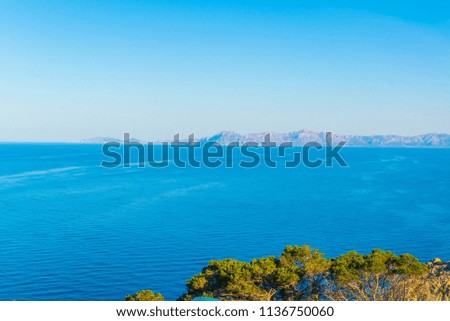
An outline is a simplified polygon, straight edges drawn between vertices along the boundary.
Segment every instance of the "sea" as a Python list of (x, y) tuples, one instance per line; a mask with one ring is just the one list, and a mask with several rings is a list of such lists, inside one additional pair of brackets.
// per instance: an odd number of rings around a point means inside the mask
[(161, 292), (167, 300), (174, 300), (184, 293), (186, 281), (205, 267), (209, 260), (231, 258), (248, 261), (254, 258), (280, 254), (286, 245), (307, 244), (318, 249), (330, 259), (351, 250), (367, 253), (376, 248), (392, 251), (397, 254), (410, 253), (425, 262), (436, 257), (450, 261), (450, 149), (376, 148), (343, 148), (341, 153), (348, 166), (314, 167), (299, 166), (295, 168), (259, 166), (252, 168), (167, 167), (159, 168), (137, 166), (110, 168), (99, 166), (105, 158), (100, 144), (18, 144), (0, 144), (0, 300), (123, 300), (126, 294), (145, 289)]

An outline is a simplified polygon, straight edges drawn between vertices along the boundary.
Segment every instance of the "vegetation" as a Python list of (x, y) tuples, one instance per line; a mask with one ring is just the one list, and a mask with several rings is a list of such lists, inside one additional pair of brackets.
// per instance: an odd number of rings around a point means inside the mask
[(156, 293), (156, 295), (153, 291), (149, 290), (142, 290), (140, 291), (139, 291), (133, 295), (126, 295), (125, 300), (126, 301), (164, 301), (163, 297), (160, 293)]
[[(287, 246), (278, 258), (271, 256), (244, 262), (233, 259), (213, 260), (198, 274), (187, 281), (187, 291), (178, 300), (191, 300), (196, 297), (212, 297), (224, 300), (250, 300), (254, 301), (295, 300), (356, 300), (369, 301), (392, 300), (406, 301), (411, 300), (450, 300), (450, 269), (448, 263), (444, 263), (437, 259), (427, 264), (420, 263), (418, 259), (409, 254), (396, 255), (389, 251), (375, 250), (366, 255), (352, 251), (332, 259), (327, 259), (316, 249), (305, 245), (301, 246)], [(153, 300), (162, 299), (161, 295), (145, 290), (131, 296), (127, 296), (126, 300)]]

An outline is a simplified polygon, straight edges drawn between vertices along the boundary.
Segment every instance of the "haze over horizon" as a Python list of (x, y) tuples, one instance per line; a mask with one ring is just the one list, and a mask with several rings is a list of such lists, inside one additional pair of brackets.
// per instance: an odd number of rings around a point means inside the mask
[(410, 136), (431, 133), (450, 133), (450, 111), (450, 2), (429, 0), (425, 7), (417, 1), (400, 2), (368, 1), (361, 3), (349, 1), (270, 1), (235, 1), (219, 2), (158, 0), (153, 2), (61, 1), (39, 3), (31, 1), (1, 1), (0, 7), (0, 141), (29, 142), (79, 141), (85, 138), (100, 136), (121, 137), (125, 131), (142, 140), (165, 140), (178, 133), (183, 137), (193, 132), (199, 137), (210, 136), (223, 130), (231, 130), (243, 134), (270, 131), (284, 133), (304, 128), (350, 135), (397, 135)]

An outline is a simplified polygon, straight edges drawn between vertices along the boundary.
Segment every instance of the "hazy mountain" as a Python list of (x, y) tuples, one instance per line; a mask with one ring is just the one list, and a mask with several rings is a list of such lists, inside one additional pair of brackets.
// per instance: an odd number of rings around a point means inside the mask
[[(442, 134), (430, 133), (428, 134), (414, 136), (382, 135), (365, 136), (359, 135), (337, 135), (333, 134), (333, 146), (340, 141), (346, 141), (345, 146), (350, 147), (419, 147), (450, 148), (450, 134)], [(210, 141), (219, 143), (225, 145), (234, 142), (238, 142), (241, 144), (247, 142), (255, 142), (260, 143), (264, 141), (264, 136), (269, 133), (271, 136), (271, 142), (275, 142), (278, 145), (285, 142), (291, 142), (295, 146), (302, 146), (310, 142), (317, 142), (325, 146), (326, 136), (326, 132), (316, 132), (308, 130), (300, 130), (287, 133), (281, 133), (266, 132), (243, 135), (232, 131), (223, 131), (212, 136), (200, 139), (201, 144)], [(103, 144), (109, 142), (124, 142), (121, 139), (109, 137), (92, 137), (94, 138), (83, 139), (80, 143), (93, 144)], [(130, 142), (144, 142), (135, 138), (131, 138)], [(180, 141), (186, 141), (185, 138), (180, 137)]]
[[(384, 135), (365, 136), (359, 135), (333, 135), (333, 144), (337, 144), (340, 141), (347, 141), (346, 146), (351, 147), (423, 147), (450, 148), (450, 134), (439, 134), (431, 133), (422, 135), (412, 136)], [(271, 142), (276, 142), (278, 145), (284, 142), (292, 142), (294, 146), (302, 146), (309, 142), (318, 142), (325, 145), (326, 132), (315, 132), (307, 130), (300, 130), (287, 133), (275, 133), (267, 132), (252, 134), (242, 135), (238, 133), (230, 131), (224, 131), (212, 136), (201, 139), (201, 142), (214, 141), (223, 144), (228, 144), (232, 142), (237, 142), (241, 143), (248, 142), (263, 142), (266, 134), (271, 133)]]
[[(102, 144), (110, 142), (123, 142), (123, 140), (118, 138), (109, 137), (105, 137), (97, 136), (99, 137), (88, 138), (81, 140), (80, 143), (91, 144)], [(130, 141), (131, 142), (141, 142), (141, 141), (135, 138), (131, 138)]]

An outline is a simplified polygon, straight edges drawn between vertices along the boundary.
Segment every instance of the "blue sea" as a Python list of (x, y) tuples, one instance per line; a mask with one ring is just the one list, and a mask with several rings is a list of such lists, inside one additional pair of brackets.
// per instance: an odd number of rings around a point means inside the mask
[(166, 299), (174, 300), (184, 292), (186, 280), (200, 271), (211, 259), (236, 258), (240, 260), (279, 254), (287, 244), (309, 244), (332, 258), (353, 249), (365, 253), (376, 247), (399, 253), (409, 252), (424, 261), (437, 257), (450, 261), (450, 149), (390, 149), (344, 148), (343, 155), (349, 167), (289, 168), (203, 168), (122, 168), (109, 169), (98, 166), (103, 159), (100, 145), (56, 144), (0, 144), (0, 300), (123, 300), (125, 295), (143, 289), (151, 289), (162, 293)]

